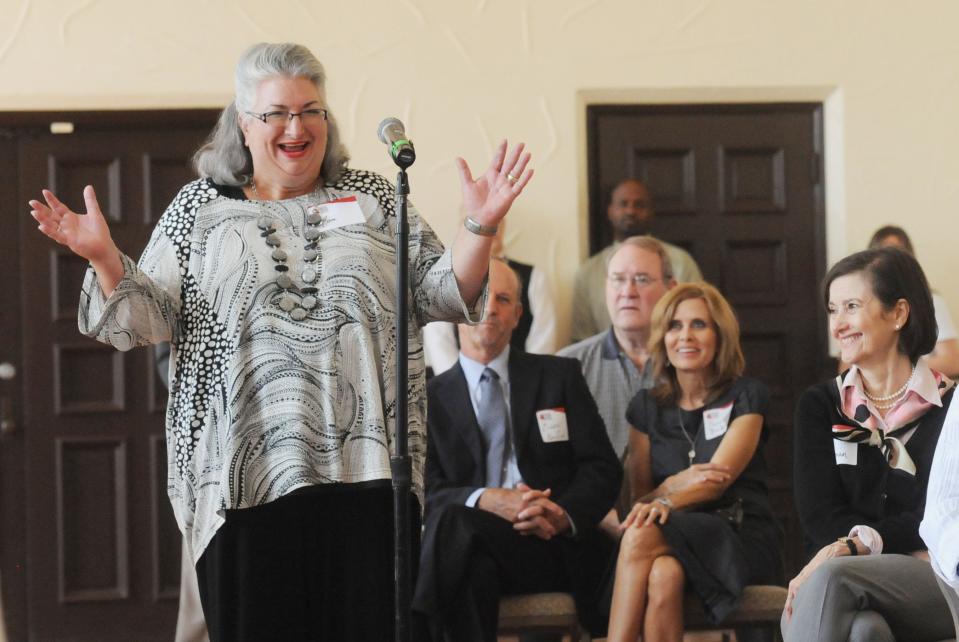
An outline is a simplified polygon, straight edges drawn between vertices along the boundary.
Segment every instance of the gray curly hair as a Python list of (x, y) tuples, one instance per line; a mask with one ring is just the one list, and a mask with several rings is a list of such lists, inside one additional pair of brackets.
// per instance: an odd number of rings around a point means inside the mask
[[(237, 63), (234, 74), (235, 98), (224, 110), (207, 140), (196, 152), (193, 159), (194, 167), (200, 176), (210, 178), (217, 184), (239, 186), (248, 184), (253, 173), (252, 158), (244, 143), (244, 139), (237, 116), (252, 108), (258, 86), (262, 81), (275, 76), (306, 78), (313, 82), (321, 94), (325, 95), (325, 70), (317, 58), (304, 46), (292, 43), (259, 43), (245, 50)], [(349, 154), (342, 142), (334, 116), (328, 112), (326, 153), (319, 172), (325, 184), (333, 183), (342, 174), (349, 160)]]

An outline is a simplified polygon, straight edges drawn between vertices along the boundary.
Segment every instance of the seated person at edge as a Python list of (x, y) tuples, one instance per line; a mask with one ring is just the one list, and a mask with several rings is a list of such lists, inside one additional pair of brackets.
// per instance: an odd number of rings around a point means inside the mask
[[(927, 365), (931, 368), (953, 378), (959, 375), (959, 335), (954, 324), (946, 302), (937, 292), (932, 291), (932, 297), (938, 331), (937, 340), (933, 351), (926, 355)], [(915, 257), (914, 248), (909, 237), (901, 227), (889, 225), (878, 229), (874, 234), (869, 244), (869, 249), (875, 249), (881, 247), (899, 247)]]
[(615, 544), (595, 527), (612, 506), (621, 486), (622, 470), (577, 363), (571, 359), (525, 353), (509, 345), (511, 335), (521, 315), (519, 277), (501, 259), (490, 262), (489, 289), (484, 320), (478, 326), (460, 325), (461, 353), (457, 364), (428, 383), (428, 436), (425, 525), (419, 574), (413, 607), (430, 618), (436, 642), (496, 641), (499, 596), (547, 591), (572, 592), (582, 623), (592, 631), (606, 624), (594, 608)]
[(952, 613), (954, 625), (959, 633), (959, 403), (950, 406), (937, 444), (929, 478), (925, 509), (919, 532), (928, 547), (931, 565), (936, 573), (940, 586)]
[(936, 325), (931, 295), (922, 269), (911, 254), (891, 247), (850, 254), (831, 268), (824, 279), (823, 297), (828, 311), (830, 331), (849, 370), (804, 392), (797, 406), (794, 425), (794, 489), (808, 563), (791, 582), (781, 625), (786, 642), (821, 640), (881, 641), (886, 640), (938, 640), (955, 636), (949, 610), (937, 584), (919, 530), (933, 455), (953, 391), (953, 382), (931, 368), (919, 357), (931, 351), (936, 341)]
[[(79, 330), (121, 350), (166, 341), (171, 343), (170, 397), (167, 415), (168, 493), (195, 566), (205, 619), (212, 640), (390, 640), (393, 636), (393, 495), (390, 460), (394, 426), (395, 306), (394, 189), (388, 180), (370, 172), (351, 168), (326, 96), (324, 68), (302, 45), (260, 43), (244, 51), (235, 69), (235, 97), (194, 159), (201, 178), (186, 185), (161, 217), (138, 263), (118, 250), (90, 185), (85, 188), (86, 215), (73, 213), (49, 191), (28, 203), (42, 233), (90, 262), (79, 304)], [(418, 502), (426, 446), (425, 385), (420, 328), (426, 321), (470, 319), (482, 305), (489, 260), (490, 237), (475, 232), (495, 228), (531, 177), (528, 153), (503, 141), (485, 173), (474, 180), (464, 160), (457, 160), (468, 226), (446, 251), (422, 217), (410, 206), (409, 385), (409, 450), (413, 463), (410, 547), (414, 560), (419, 543)]]
[[(529, 353), (542, 354), (553, 354), (558, 347), (558, 322), (554, 297), (548, 277), (543, 269), (505, 257), (503, 240), (507, 221), (503, 218), (492, 241), (491, 255), (505, 260), (509, 266), (517, 272), (524, 284), (522, 301), (523, 313), (510, 341), (511, 346)], [(459, 353), (456, 324), (438, 321), (427, 324), (423, 329), (423, 345), (426, 364), (435, 375), (447, 370), (457, 362)]]
[(615, 573), (608, 633), (609, 642), (635, 642), (641, 635), (644, 640), (681, 640), (683, 635), (683, 596), (689, 589), (702, 599), (707, 620), (717, 625), (734, 609), (746, 584), (782, 582), (781, 532), (774, 519), (768, 497), (763, 447), (767, 437), (764, 416), (768, 402), (768, 389), (758, 381), (742, 376), (744, 360), (739, 341), (739, 325), (731, 308), (719, 292), (706, 282), (679, 284), (662, 296), (653, 313), (650, 346), (657, 386), (637, 393), (626, 414), (631, 426), (629, 472), (638, 500), (621, 526), (623, 531)]

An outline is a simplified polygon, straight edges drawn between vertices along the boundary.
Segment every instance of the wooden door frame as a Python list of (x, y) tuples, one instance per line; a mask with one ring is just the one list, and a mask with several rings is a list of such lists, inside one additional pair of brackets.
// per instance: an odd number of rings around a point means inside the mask
[[(590, 187), (598, 182), (593, 174), (597, 164), (596, 140), (590, 138), (594, 118), (600, 109), (609, 108), (610, 112), (625, 110), (650, 114), (693, 112), (709, 107), (728, 113), (738, 113), (751, 108), (787, 109), (799, 105), (819, 105), (814, 121), (814, 146), (820, 161), (820, 180), (814, 187), (814, 260), (817, 283), (821, 281), (829, 264), (844, 256), (845, 205), (840, 199), (843, 190), (834, 189), (830, 200), (826, 185), (844, 183), (844, 168), (842, 148), (842, 98), (837, 89), (828, 87), (781, 87), (741, 89), (703, 88), (602, 90), (583, 90), (576, 95), (578, 120), (577, 155), (579, 166), (578, 194), (581, 257), (591, 255), (591, 240), (595, 232), (589, 213), (596, 207), (605, 214), (607, 194), (592, 194)], [(820, 311), (816, 337), (818, 370), (825, 376), (835, 370), (835, 360), (830, 357), (824, 306)]]
[(21, 299), (19, 251), (19, 226), (27, 223), (28, 216), (25, 203), (19, 208), (17, 150), (18, 142), (14, 133), (0, 129), (0, 193), (14, 196), (5, 199), (0, 210), (0, 223), (7, 231), (0, 235), (0, 273), (7, 275), (0, 299), (0, 360), (10, 360), (18, 369), (18, 377), (2, 386), (0, 394), (13, 395), (13, 408), (16, 430), (13, 434), (0, 435), (0, 538), (0, 586), (2, 590), (2, 601), (8, 636), (12, 640), (27, 640), (26, 593), (24, 563), (26, 548), (25, 477), (25, 445), (23, 435), (22, 399), (24, 392), (22, 372), (20, 305)]
[(822, 132), (824, 166), (823, 171), (823, 184), (831, 187), (823, 195), (825, 219), (826, 260), (831, 264), (847, 254), (846, 231), (845, 172), (844, 137), (845, 133), (844, 98), (841, 87), (823, 86), (707, 87), (593, 88), (578, 91), (575, 96), (576, 140), (578, 237), (581, 258), (588, 256), (588, 240), (589, 180), (588, 171), (587, 108), (597, 105), (643, 105), (648, 106), (718, 104), (820, 103), (823, 107)]
[[(697, 200), (687, 201), (679, 196), (685, 186), (667, 180), (664, 190), (673, 197), (663, 204), (665, 217), (676, 214), (675, 220), (659, 222), (664, 239), (681, 243), (687, 223), (708, 214), (709, 230), (725, 240), (727, 233), (749, 235), (748, 214), (723, 221), (723, 184), (714, 177), (722, 174), (722, 162), (717, 168), (717, 142), (733, 146), (767, 145), (782, 152), (786, 164), (783, 178), (794, 192), (786, 211), (790, 214), (766, 232), (795, 251), (791, 238), (802, 243), (802, 253), (790, 252), (788, 289), (801, 299), (801, 326), (793, 315), (778, 319), (777, 324), (792, 321), (791, 343), (784, 354), (803, 345), (803, 357), (790, 362), (803, 383), (821, 380), (826, 368), (835, 373), (828, 356), (824, 305), (816, 292), (826, 270), (826, 220), (823, 124), (823, 102), (798, 101), (794, 103), (710, 103), (654, 105), (608, 104), (587, 105), (583, 116), (587, 153), (585, 178), (588, 189), (585, 199), (591, 214), (587, 225), (593, 233), (606, 227), (607, 190), (617, 171), (644, 172), (641, 159), (688, 154), (685, 172), (673, 167), (673, 172), (696, 184)], [(785, 384), (770, 408), (772, 425), (788, 429), (779, 432), (770, 460), (770, 495), (785, 500), (794, 496), (790, 474), (794, 458), (790, 445), (794, 406), (804, 387), (794, 382)], [(708, 254), (697, 255), (708, 278), (723, 282), (727, 266), (710, 241), (689, 228), (688, 233), (697, 240), (691, 245)], [(793, 510), (780, 507), (787, 531), (786, 563), (789, 571), (798, 571), (798, 533), (801, 528)], [(690, 178), (693, 156), (697, 167), (695, 179)], [(607, 244), (606, 237), (600, 236), (593, 246)], [(682, 214), (698, 213), (687, 221)], [(718, 211), (713, 201), (720, 193)], [(748, 320), (753, 312), (742, 310)], [(702, 196), (706, 201), (693, 205)]]
[(167, 110), (0, 112), (0, 193), (7, 195), (0, 210), (0, 223), (6, 231), (0, 235), (0, 273), (6, 277), (0, 301), (0, 360), (10, 360), (18, 368), (18, 377), (14, 382), (14, 411), (17, 427), (13, 434), (0, 436), (0, 517), (0, 584), (8, 637), (12, 640), (29, 639), (27, 592), (25, 567), (30, 564), (27, 554), (26, 475), (29, 462), (25, 461), (25, 430), (29, 430), (31, 418), (22, 412), (26, 392), (22, 365), (26, 356), (21, 353), (23, 324), (30, 322), (28, 310), (21, 310), (21, 255), (18, 241), (22, 225), (33, 225), (27, 207), (27, 199), (38, 198), (38, 194), (19, 194), (18, 145), (22, 137), (49, 132), (51, 123), (58, 122), (72, 123), (75, 131), (102, 131), (105, 135), (141, 128), (155, 128), (162, 125), (183, 126), (205, 125), (214, 120), (220, 109), (173, 109)]

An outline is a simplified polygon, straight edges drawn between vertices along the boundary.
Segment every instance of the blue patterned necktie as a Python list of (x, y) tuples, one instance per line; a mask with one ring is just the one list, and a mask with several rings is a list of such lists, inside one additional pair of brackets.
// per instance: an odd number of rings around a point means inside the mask
[(477, 420), (483, 436), (486, 456), (486, 487), (502, 487), (505, 478), (509, 449), (509, 442), (507, 426), (508, 412), (498, 374), (490, 368), (486, 368), (481, 376), (479, 386), (479, 398), (477, 404)]

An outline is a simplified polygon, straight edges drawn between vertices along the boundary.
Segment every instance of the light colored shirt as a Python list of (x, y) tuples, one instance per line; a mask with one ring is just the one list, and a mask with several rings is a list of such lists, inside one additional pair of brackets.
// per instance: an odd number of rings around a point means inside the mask
[(943, 424), (930, 470), (924, 514), (919, 531), (929, 550), (931, 560), (936, 573), (953, 588), (959, 591), (959, 406), (954, 397)]
[[(483, 364), (467, 357), (460, 352), (459, 357), (459, 362), (464, 372), (474, 413), (478, 418), (479, 414), (478, 408), (482, 400), (480, 384), (480, 379), (487, 366), (499, 376), (498, 382), (502, 389), (507, 412), (506, 423), (510, 447), (506, 473), (502, 487), (507, 488), (513, 488), (523, 481), (519, 471), (516, 456), (516, 450), (511, 421), (511, 408), (508, 363), (510, 348), (508, 344), (505, 349), (488, 364)], [(474, 507), (485, 488), (477, 488), (467, 499), (466, 505)]]
[[(224, 510), (259, 506), (306, 486), (389, 479), (395, 408), (395, 272), (393, 187), (385, 178), (369, 172), (349, 169), (335, 184), (301, 197), (279, 201), (249, 201), (204, 179), (185, 185), (161, 218), (138, 264), (123, 255), (124, 276), (109, 298), (105, 298), (91, 269), (85, 277), (79, 312), (80, 331), (121, 350), (162, 341), (171, 341), (170, 399), (167, 412), (168, 495), (195, 562), (224, 521)], [(409, 206), (410, 278), (408, 411), (409, 449), (413, 464), (413, 489), (422, 499), (425, 450), (425, 379), (420, 328), (429, 320), (477, 319), (485, 304), (485, 293), (470, 311), (462, 301), (452, 268), (452, 258), (413, 206)], [(307, 209), (352, 195), (362, 213), (361, 221), (322, 231), (318, 241), (316, 305), (299, 321), (278, 306), (284, 294), (276, 283), (275, 263), (257, 225), (264, 215), (274, 221), (291, 272), (298, 281), (303, 264)]]
[(942, 296), (935, 292), (932, 293), (935, 316), (938, 327), (938, 333), (937, 342), (945, 341), (958, 338), (957, 331), (949, 310), (948, 306)]
[[(605, 286), (607, 260), (619, 245), (617, 242), (605, 248), (585, 261), (578, 269), (575, 277), (572, 308), (571, 341), (576, 342), (585, 339), (607, 329), (611, 323), (606, 303)], [(665, 249), (673, 270), (674, 277), (677, 282), (686, 282), (702, 280), (702, 274), (694, 259), (683, 249), (660, 240)]]
[(626, 410), (631, 400), (640, 390), (652, 388), (654, 384), (651, 362), (647, 361), (645, 369), (640, 370), (618, 344), (613, 328), (604, 331), (559, 351), (558, 356), (575, 358), (580, 361), (584, 377), (605, 424), (610, 441), (620, 459), (624, 458), (629, 439), (630, 429), (626, 416)]

